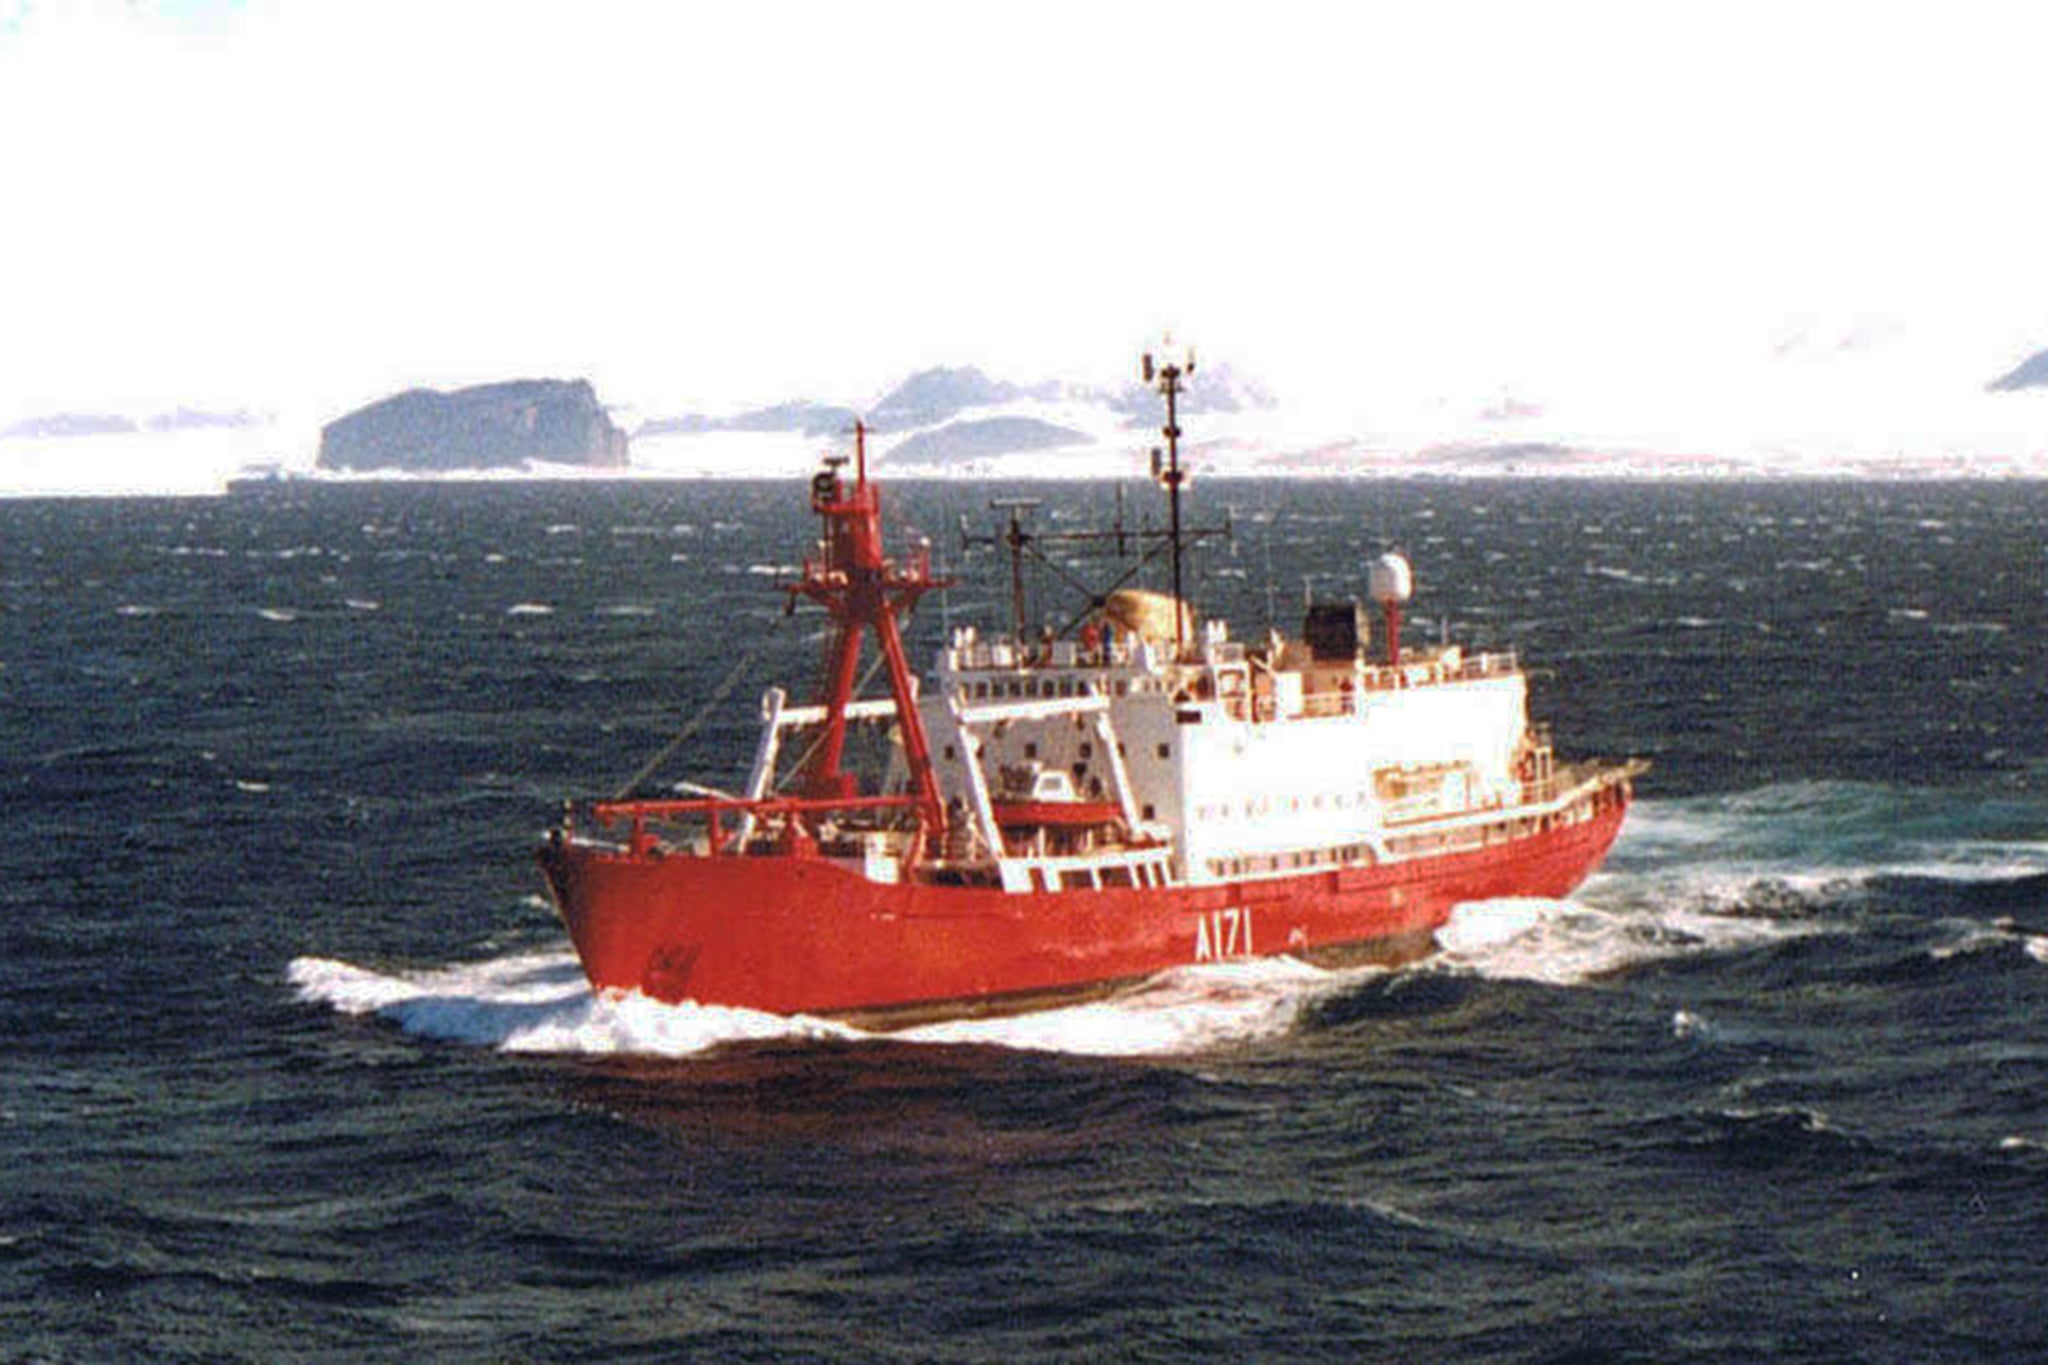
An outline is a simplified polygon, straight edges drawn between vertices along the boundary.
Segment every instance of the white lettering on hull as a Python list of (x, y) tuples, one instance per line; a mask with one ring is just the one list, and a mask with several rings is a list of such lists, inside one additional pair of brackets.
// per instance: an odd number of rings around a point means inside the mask
[(1253, 916), (1250, 907), (1226, 907), (1198, 914), (1194, 961), (1199, 963), (1254, 955), (1253, 936)]

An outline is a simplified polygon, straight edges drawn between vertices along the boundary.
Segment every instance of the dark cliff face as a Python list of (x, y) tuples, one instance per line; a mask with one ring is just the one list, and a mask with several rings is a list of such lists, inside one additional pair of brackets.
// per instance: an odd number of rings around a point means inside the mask
[(627, 465), (629, 437), (611, 421), (587, 380), (522, 380), (448, 391), (412, 390), (392, 396), (335, 420), (324, 427), (318, 464), (326, 469), (428, 471), (518, 467), (531, 461), (620, 469)]

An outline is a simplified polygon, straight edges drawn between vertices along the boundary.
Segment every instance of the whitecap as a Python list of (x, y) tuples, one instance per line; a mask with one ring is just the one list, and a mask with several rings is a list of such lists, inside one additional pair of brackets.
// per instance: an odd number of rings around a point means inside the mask
[(592, 993), (572, 952), (551, 950), (415, 972), (383, 973), (331, 959), (304, 956), (291, 962), (287, 975), (302, 1000), (356, 1015), (376, 1014), (414, 1035), (525, 1053), (634, 1054), (684, 1057), (733, 1042), (856, 1036), (853, 1030), (824, 1021), (714, 1006), (662, 1004), (639, 994)]
[(1928, 947), (1927, 954), (1932, 960), (1942, 961), (2008, 946), (2017, 939), (2024, 944), (2027, 940), (2013, 932), (2009, 923), (1987, 923), (1966, 920), (1944, 922), (1946, 937)]
[(521, 602), (514, 604), (506, 609), (506, 614), (512, 616), (541, 616), (553, 614), (555, 608), (549, 604), (533, 602)]
[(1831, 1131), (1833, 1126), (1829, 1116), (1821, 1110), (1792, 1105), (1777, 1105), (1754, 1108), (1738, 1106), (1720, 1110), (1722, 1117), (1739, 1122), (1790, 1120), (1806, 1133), (1817, 1134)]
[(154, 616), (160, 614), (161, 609), (153, 605), (139, 604), (122, 604), (116, 608), (116, 614), (123, 617), (136, 618)]
[(1283, 1034), (1311, 1002), (1385, 969), (1329, 971), (1285, 958), (1193, 966), (1172, 971), (1108, 999), (1014, 1016), (955, 1020), (880, 1035), (828, 1020), (696, 1003), (666, 1004), (637, 993), (592, 993), (572, 952), (552, 949), (421, 971), (382, 972), (332, 959), (306, 956), (292, 961), (286, 975), (301, 999), (355, 1015), (376, 1014), (414, 1035), (520, 1052), (692, 1056), (726, 1044), (772, 1040), (884, 1039), (925, 1046), (973, 1045), (1096, 1056), (1182, 1055)]
[(1714, 797), (1640, 801), (1634, 806), (1608, 865), (1667, 896), (1687, 895), (1703, 905), (1736, 905), (1767, 885), (1772, 893), (1761, 899), (1818, 897), (1883, 878), (1910, 877), (1966, 883), (1995, 882), (2048, 873), (2048, 841), (1978, 837), (1983, 822), (2005, 823), (1999, 799), (1840, 782), (1795, 782)]
[(290, 609), (276, 608), (257, 608), (255, 614), (262, 619), (275, 623), (288, 623), (295, 622), (298, 618), (298, 614)]
[(1152, 1056), (1197, 1053), (1283, 1035), (1294, 1026), (1306, 1006), (1387, 969), (1325, 970), (1285, 956), (1187, 967), (1165, 972), (1119, 995), (1098, 1001), (997, 1018), (955, 1020), (918, 1027), (892, 1036), (908, 1042), (995, 1045), (1014, 1049), (1097, 1056)]
[(345, 600), (345, 606), (351, 610), (367, 612), (379, 610), (381, 605), (380, 601), (369, 599), (359, 599), (351, 598)]
[(1428, 966), (1469, 972), (1489, 979), (1527, 981), (1556, 986), (1575, 986), (1636, 965), (1691, 953), (1731, 951), (1813, 932), (1811, 925), (1754, 917), (1732, 917), (1681, 904), (1653, 900), (1621, 910), (1581, 901), (1506, 898), (1460, 904), (1436, 935), (1439, 953)]

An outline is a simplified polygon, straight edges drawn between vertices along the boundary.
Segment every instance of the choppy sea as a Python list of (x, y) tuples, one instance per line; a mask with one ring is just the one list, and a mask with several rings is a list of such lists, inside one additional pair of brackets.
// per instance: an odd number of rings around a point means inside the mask
[[(1321, 971), (1283, 961), (1177, 972), (1112, 1003), (880, 1037), (814, 1021), (591, 997), (544, 898), (528, 850), (565, 796), (609, 793), (686, 725), (697, 727), (670, 775), (731, 784), (745, 765), (759, 689), (814, 679), (819, 622), (782, 616), (774, 582), (812, 535), (801, 487), (763, 484), (307, 485), (214, 500), (0, 501), (0, 1361), (718, 1360), (1975, 1361), (2048, 1357), (2048, 484), (1374, 482), (1199, 485), (1204, 517), (1232, 505), (1235, 540), (1198, 560), (1199, 602), (1249, 633), (1361, 585), (1373, 554), (1404, 548), (1420, 584), (1409, 631), (1519, 649), (1563, 750), (1655, 761), (1610, 863), (1574, 897), (1464, 906), (1429, 961), (1398, 970)], [(949, 623), (1003, 619), (1007, 568), (959, 548), (959, 517), (986, 531), (988, 489), (914, 484), (889, 490), (896, 534), (924, 534), (961, 580), (914, 622), (921, 658)], [(1045, 487), (1047, 528), (1107, 513), (1104, 488)], [(1053, 581), (1030, 609), (1062, 620), (1081, 605)]]

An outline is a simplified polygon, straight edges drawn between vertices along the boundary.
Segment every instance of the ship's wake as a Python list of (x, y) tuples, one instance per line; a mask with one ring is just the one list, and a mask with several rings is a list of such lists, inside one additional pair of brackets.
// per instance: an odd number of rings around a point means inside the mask
[[(1455, 974), (1568, 988), (1660, 960), (1693, 954), (1738, 952), (1812, 934), (1856, 932), (1860, 903), (1901, 881), (1936, 888), (1941, 902), (1953, 902), (1955, 927), (1930, 952), (1946, 952), (1971, 925), (2010, 938), (2012, 901), (2048, 901), (2027, 891), (2048, 885), (2048, 843), (2029, 837), (2048, 825), (2042, 810), (1957, 795), (1943, 798), (1847, 784), (1795, 784), (1732, 796), (1640, 803), (1605, 869), (1569, 900), (1507, 899), (1460, 905), (1437, 936), (1438, 953), (1410, 966), (1327, 969), (1286, 958), (1192, 966), (1168, 972), (1109, 998), (1021, 1015), (955, 1020), (879, 1035), (832, 1021), (591, 991), (566, 946), (423, 970), (382, 971), (324, 958), (295, 959), (288, 976), (302, 1000), (386, 1020), (414, 1035), (526, 1053), (683, 1057), (750, 1041), (892, 1041), (924, 1045), (978, 1045), (1101, 1056), (1182, 1056), (1255, 1043), (1289, 1033), (1308, 1010), (1398, 972)], [(2020, 933), (2032, 958), (2048, 964), (2048, 936)]]

